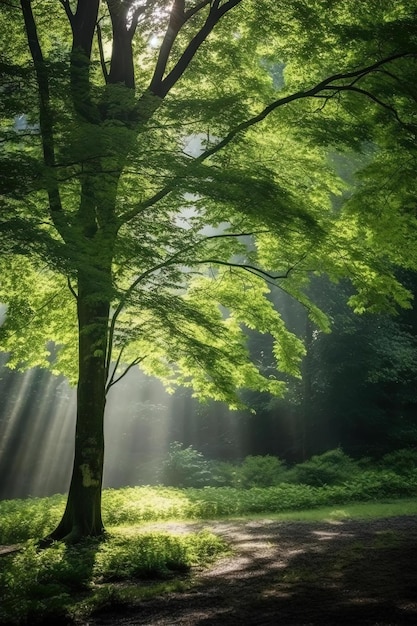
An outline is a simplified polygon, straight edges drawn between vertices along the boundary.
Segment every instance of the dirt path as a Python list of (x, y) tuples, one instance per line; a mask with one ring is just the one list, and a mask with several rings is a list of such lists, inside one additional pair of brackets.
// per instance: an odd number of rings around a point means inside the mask
[[(253, 522), (213, 522), (203, 526), (222, 536), (233, 546), (234, 554), (221, 560), (208, 570), (196, 574), (196, 585), (186, 592), (170, 594), (139, 603), (122, 611), (98, 615), (88, 621), (89, 626), (126, 626), (141, 625), (164, 626), (224, 626), (319, 625), (384, 625), (417, 624), (417, 517), (398, 517), (368, 522), (350, 521), (314, 523), (279, 523), (266, 520)], [(166, 524), (157, 527), (177, 532), (201, 529), (201, 524)]]

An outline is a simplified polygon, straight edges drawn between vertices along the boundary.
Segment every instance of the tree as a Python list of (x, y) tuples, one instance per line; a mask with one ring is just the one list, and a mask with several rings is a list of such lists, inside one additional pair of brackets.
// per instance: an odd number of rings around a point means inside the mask
[[(367, 85), (357, 84), (340, 102), (326, 103), (339, 108), (340, 118), (349, 124), (353, 141), (342, 136), (330, 114), (326, 124), (315, 128), (315, 139), (331, 145), (336, 134), (349, 156), (344, 165), (339, 161), (338, 166), (353, 182), (353, 190), (345, 200), (342, 210), (359, 236), (374, 253), (378, 246), (381, 266), (394, 264), (403, 268), (398, 274), (415, 298), (416, 245), (416, 185), (414, 172), (417, 101), (414, 83), (414, 62), (383, 68), (375, 76), (368, 76)], [(313, 345), (311, 364), (316, 383), (320, 377), (314, 355), (320, 359), (326, 391), (322, 389), (322, 397), (328, 405), (320, 404), (319, 383), (316, 387), (316, 415), (339, 417), (334, 429), (337, 438), (332, 445), (345, 440), (343, 445), (357, 453), (376, 453), (415, 442), (414, 404), (415, 372), (415, 307), (398, 315), (396, 310), (387, 308), (382, 316), (365, 316), (361, 319), (354, 318), (342, 305), (342, 291), (349, 294), (348, 300), (356, 312), (380, 312), (378, 287), (366, 303), (357, 301), (358, 296), (346, 284), (333, 288), (332, 307), (335, 314), (336, 337), (330, 339), (322, 336)], [(398, 49), (415, 36), (415, 15), (407, 15), (403, 3), (391, 3), (390, 9), (392, 20), (380, 17), (389, 4), (361, 3), (356, 14), (356, 24), (345, 25), (341, 38), (347, 44), (354, 33), (362, 42), (355, 54), (358, 63), (363, 50), (378, 50), (385, 40)], [(339, 397), (353, 386), (357, 390), (356, 397), (340, 404)], [(352, 169), (352, 146), (355, 150), (354, 173)], [(328, 286), (320, 289), (331, 294)], [(375, 15), (370, 15), (369, 8), (376, 11)], [(358, 137), (362, 137), (361, 143), (355, 145)], [(355, 93), (366, 97), (357, 99)], [(335, 10), (344, 10), (342, 5)]]
[[(274, 354), (282, 371), (296, 375), (304, 349), (267, 298), (270, 283), (279, 285), (305, 304), (314, 323), (327, 327), (326, 319), (304, 293), (310, 271), (330, 271), (337, 277), (349, 270), (360, 289), (357, 307), (377, 290), (380, 305), (387, 300), (406, 304), (409, 293), (397, 282), (391, 268), (363, 249), (354, 230), (331, 214), (330, 193), (338, 194), (340, 187), (327, 162), (324, 149), (297, 135), (318, 117), (317, 100), (325, 106), (345, 92), (351, 93), (384, 69), (411, 62), (414, 50), (408, 40), (399, 47), (388, 41), (377, 54), (363, 52), (360, 66), (351, 63), (355, 56), (344, 51), (337, 29), (351, 19), (348, 3), (339, 9), (329, 2), (336, 23), (326, 26), (327, 16), (314, 3), (237, 0), (192, 1), (52, 0), (41, 3), (24, 0), (2, 3), (1, 23), (5, 54), (2, 64), (2, 168), (6, 173), (1, 204), (0, 230), (3, 242), (1, 301), (8, 304), (8, 317), (1, 329), (1, 349), (11, 353), (10, 368), (39, 364), (78, 378), (74, 469), (64, 516), (50, 538), (70, 541), (104, 532), (100, 504), (104, 452), (103, 425), (106, 393), (123, 375), (122, 364), (140, 366), (170, 383), (191, 386), (198, 397), (215, 397), (238, 407), (241, 387), (281, 394), (285, 385), (278, 378), (265, 376), (248, 358), (243, 326), (274, 336)], [(390, 17), (391, 2), (386, 2), (384, 18), (401, 21), (405, 16)]]
[[(307, 439), (310, 453), (315, 454), (339, 445), (347, 452), (356, 456), (373, 456), (415, 443), (416, 439), (415, 412), (415, 386), (417, 369), (415, 321), (415, 310), (402, 311), (396, 315), (386, 313), (357, 315), (346, 305), (353, 291), (346, 280), (334, 286), (322, 277), (311, 285), (316, 301), (332, 319), (332, 333), (328, 335), (315, 332), (308, 345), (304, 366), (308, 373), (307, 379), (310, 384), (309, 403), (306, 413)], [(415, 274), (402, 277), (405, 284), (415, 293)]]

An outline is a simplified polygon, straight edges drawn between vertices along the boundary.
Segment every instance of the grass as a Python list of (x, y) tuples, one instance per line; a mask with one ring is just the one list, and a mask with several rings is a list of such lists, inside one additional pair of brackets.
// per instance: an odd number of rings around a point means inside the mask
[(188, 588), (190, 580), (183, 576), (194, 566), (204, 566), (229, 550), (222, 540), (208, 532), (175, 535), (147, 529), (147, 522), (170, 520), (199, 520), (226, 517), (236, 519), (266, 518), (287, 521), (314, 521), (352, 518), (365, 519), (404, 515), (417, 515), (417, 500), (413, 498), (394, 499), (393, 494), (413, 496), (417, 491), (414, 477), (400, 480), (395, 474), (373, 475), (368, 473), (366, 481), (363, 477), (349, 484), (319, 487), (296, 484), (283, 484), (275, 487), (246, 489), (224, 488), (183, 489), (156, 487), (139, 487), (105, 491), (103, 495), (103, 516), (109, 533), (104, 542), (88, 541), (76, 547), (70, 547), (57, 543), (39, 552), (35, 541), (51, 531), (63, 513), (65, 496), (0, 502), (0, 544), (24, 543), (22, 552), (1, 557), (0, 584), (0, 623), (16, 624), (35, 623), (41, 618), (64, 624), (68, 616), (88, 616), (93, 611), (130, 603), (157, 593)]
[(147, 532), (142, 529), (131, 527), (125, 530), (120, 528), (109, 533), (105, 541), (86, 541), (74, 548), (57, 542), (47, 549), (39, 550), (34, 541), (28, 541), (21, 552), (2, 557), (2, 568), (0, 574), (0, 623), (15, 624), (37, 623), (40, 617), (62, 623), (69, 617), (85, 615), (103, 608), (128, 603), (156, 593), (182, 589), (187, 586), (187, 580), (180, 578), (194, 566), (204, 566), (228, 551), (226, 544), (217, 536), (205, 531), (191, 534), (175, 535), (163, 532)]
[[(386, 518), (395, 516), (412, 515), (417, 515), (417, 499), (402, 499), (382, 502), (353, 503), (345, 506), (336, 508), (332, 507), (322, 507), (314, 509), (295, 511), (291, 511), (284, 513), (268, 514), (268, 519), (273, 519), (279, 521), (295, 521), (316, 522), (330, 520), (356, 519), (361, 520), (381, 518)], [(258, 515), (242, 516), (237, 519), (260, 519), (265, 518), (265, 514), (256, 514)]]
[[(302, 484), (283, 483), (274, 487), (242, 489), (230, 487), (206, 487), (201, 489), (191, 488), (184, 489), (161, 487), (128, 487), (117, 490), (111, 489), (103, 491), (103, 518), (107, 527), (115, 527), (141, 524), (148, 521), (208, 519), (263, 514), (272, 515), (317, 510), (328, 506), (331, 510), (358, 506), (362, 503), (393, 501), (402, 498), (414, 498), (417, 494), (417, 472), (405, 477), (386, 471), (382, 472), (365, 472), (342, 484), (319, 487)], [(60, 495), (46, 498), (0, 501), (0, 544), (11, 544), (45, 536), (57, 523), (64, 509), (65, 497)]]

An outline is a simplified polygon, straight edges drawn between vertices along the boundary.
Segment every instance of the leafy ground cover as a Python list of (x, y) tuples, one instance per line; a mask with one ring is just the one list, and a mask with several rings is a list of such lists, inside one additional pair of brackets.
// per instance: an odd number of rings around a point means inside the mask
[[(288, 519), (309, 521), (331, 519), (334, 524), (344, 522), (352, 517), (366, 518), (374, 516), (417, 515), (417, 501), (392, 499), (393, 495), (414, 495), (416, 491), (413, 477), (407, 481), (395, 474), (368, 472), (343, 485), (318, 488), (307, 485), (283, 484), (275, 487), (246, 489), (222, 488), (186, 489), (139, 487), (105, 491), (103, 509), (108, 532), (105, 542), (88, 541), (76, 548), (57, 543), (44, 550), (37, 549), (36, 540), (44, 536), (60, 516), (64, 505), (64, 497), (6, 501), (0, 502), (1, 529), (0, 544), (20, 544), (21, 550), (1, 556), (0, 587), (0, 622), (11, 624), (35, 624), (46, 618), (62, 623), (82, 620), (101, 607), (130, 606), (151, 595), (162, 593), (187, 592), (192, 580), (186, 575), (191, 569), (204, 567), (228, 552), (228, 543), (233, 537), (223, 536), (214, 522), (201, 521), (218, 518), (243, 518), (237, 524), (246, 525), (245, 518), (268, 517), (282, 523)], [(375, 502), (379, 498), (392, 498), (387, 502)]]
[[(103, 494), (103, 517), (107, 527), (140, 524), (147, 521), (178, 519), (202, 519), (259, 514), (269, 514), (341, 505), (358, 502), (372, 502), (402, 498), (414, 498), (417, 494), (417, 471), (413, 470), (403, 476), (390, 469), (363, 471), (353, 475), (352, 479), (341, 484), (317, 486), (303, 484), (283, 483), (272, 487), (241, 489), (230, 487), (189, 488), (185, 489), (161, 487), (129, 487), (116, 490), (105, 490)], [(52, 529), (61, 516), (65, 502), (65, 496), (57, 495), (49, 498), (0, 501), (0, 544), (10, 544), (43, 537)]]
[(157, 590), (172, 588), (172, 582), (165, 588), (160, 581), (169, 581), (189, 571), (191, 567), (206, 565), (227, 551), (227, 545), (220, 537), (203, 530), (198, 532), (176, 535), (161, 531), (144, 531), (134, 527), (111, 531), (104, 541), (87, 541), (73, 548), (57, 542), (48, 548), (40, 550), (34, 541), (27, 542), (22, 550), (3, 555), (0, 576), (0, 624), (34, 624), (46, 619), (62, 623), (90, 612), (113, 598), (115, 585), (130, 583), (136, 597), (145, 595), (136, 587), (139, 580), (154, 581), (152, 588), (158, 580)]
[[(201, 521), (161, 521), (120, 528), (103, 544), (91, 542), (72, 549), (59, 544), (38, 552), (32, 542), (27, 543), (24, 551), (3, 558), (2, 591), (0, 624), (67, 624), (97, 626), (145, 624), (149, 626), (198, 625), (277, 624), (277, 615), (284, 624), (414, 624), (417, 616), (416, 588), (417, 560), (417, 504), (414, 500), (397, 502), (351, 505), (335, 509), (325, 508), (277, 515), (273, 518)], [(191, 576), (185, 574), (191, 564), (196, 565)], [(209, 568), (200, 566), (212, 562)]]

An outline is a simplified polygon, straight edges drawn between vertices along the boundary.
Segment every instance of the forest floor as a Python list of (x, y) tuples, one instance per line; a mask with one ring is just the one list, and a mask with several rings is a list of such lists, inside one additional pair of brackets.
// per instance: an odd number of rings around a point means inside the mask
[(232, 553), (205, 570), (193, 573), (191, 585), (185, 591), (170, 593), (120, 608), (114, 607), (90, 617), (86, 623), (90, 626), (126, 626), (141, 625), (164, 626), (225, 626), (320, 625), (386, 625), (417, 624), (417, 517), (406, 516), (368, 521), (348, 520), (317, 522), (280, 522), (268, 520), (250, 521), (217, 521), (205, 523), (180, 523), (152, 524), (149, 528), (174, 532), (192, 532), (203, 528), (221, 535), (232, 546)]

